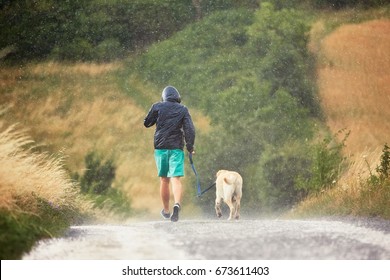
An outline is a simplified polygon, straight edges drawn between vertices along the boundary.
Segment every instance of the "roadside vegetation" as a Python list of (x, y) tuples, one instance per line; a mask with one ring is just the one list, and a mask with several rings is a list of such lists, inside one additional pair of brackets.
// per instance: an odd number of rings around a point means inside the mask
[(301, 217), (308, 218), (312, 217), (335, 216), (340, 217), (344, 216), (375, 217), (390, 219), (390, 209), (389, 205), (390, 197), (390, 150), (389, 145), (385, 144), (382, 151), (369, 155), (373, 162), (368, 161), (368, 156), (364, 156), (360, 160), (350, 163), (340, 180), (334, 183), (335, 186), (331, 188), (326, 188), (322, 191), (311, 195), (303, 201), (286, 216), (291, 217)]
[(14, 126), (3, 129), (0, 134), (0, 189), (1, 193), (0, 204), (0, 255), (1, 259), (19, 259), (22, 253), (31, 248), (37, 240), (57, 236), (63, 233), (71, 225), (86, 217), (88, 212), (88, 204), (77, 195), (77, 189), (64, 168), (63, 155), (50, 156), (44, 153), (36, 152), (31, 139), (22, 131)]
[[(390, 118), (390, 113), (387, 107), (390, 90), (388, 86), (390, 64), (389, 57), (385, 50), (390, 48), (388, 33), (390, 27), (389, 12), (389, 7), (372, 11), (363, 11), (356, 16), (352, 17), (353, 21), (347, 20), (346, 13), (350, 15), (351, 11), (343, 11), (338, 21), (338, 28), (334, 29), (332, 33), (323, 38), (321, 34), (332, 21), (327, 14), (316, 22), (312, 29), (312, 49), (317, 55), (317, 82), (322, 105), (328, 127), (334, 132), (344, 127), (349, 130), (348, 136), (341, 151), (344, 157), (345, 166), (339, 176), (319, 193), (313, 194), (297, 206), (291, 214), (295, 216), (347, 215), (389, 218), (389, 152), (388, 141), (390, 126), (385, 120)], [(361, 18), (367, 20), (369, 15), (373, 16), (371, 20), (361, 23)], [(342, 134), (335, 137), (342, 142)], [(340, 18), (345, 20), (347, 24), (341, 24)]]
[[(197, 130), (195, 162), (203, 187), (211, 184), (218, 169), (233, 169), (242, 173), (244, 180), (243, 212), (256, 216), (287, 212), (292, 208), (294, 217), (313, 215), (363, 215), (389, 218), (389, 147), (383, 143), (390, 129), (383, 121), (389, 117), (385, 106), (387, 93), (384, 88), (388, 71), (385, 36), (375, 43), (379, 47), (372, 64), (362, 60), (356, 65), (342, 42), (348, 41), (359, 47), (361, 35), (353, 38), (333, 37), (337, 28), (349, 23), (359, 23), (374, 19), (389, 19), (389, 6), (379, 1), (298, 1), (235, 1), (182, 1), (170, 0), (104, 1), (96, 0), (76, 2), (48, 0), (39, 2), (5, 1), (0, 5), (2, 31), (0, 44), (0, 97), (1, 107), (0, 156), (2, 160), (0, 187), (3, 194), (0, 199), (0, 251), (2, 259), (18, 258), (39, 239), (61, 235), (69, 225), (96, 218), (123, 222), (132, 217), (156, 217), (160, 209), (157, 180), (152, 154), (153, 130), (143, 129), (142, 121), (151, 104), (159, 100), (161, 89), (168, 84), (175, 85), (180, 91), (184, 104), (190, 108)], [(195, 201), (195, 180), (189, 167), (185, 180), (186, 190), (184, 215), (211, 214), (214, 195), (212, 191)], [(357, 118), (364, 121), (365, 135), (376, 135), (370, 142), (359, 142), (354, 124)], [(358, 143), (367, 147), (380, 147), (381, 152), (369, 153), (363, 158), (358, 154), (363, 152)], [(369, 106), (340, 107), (352, 100)], [(379, 104), (366, 102), (371, 94), (381, 98)], [(359, 71), (370, 78), (357, 80), (353, 78)], [(165, 13), (157, 19), (154, 15)], [(370, 59), (370, 53), (362, 53)]]

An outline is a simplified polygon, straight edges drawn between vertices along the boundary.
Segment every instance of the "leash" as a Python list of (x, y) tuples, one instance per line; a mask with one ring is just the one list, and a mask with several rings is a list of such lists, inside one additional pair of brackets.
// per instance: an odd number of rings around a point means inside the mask
[(209, 190), (213, 187), (214, 187), (216, 183), (215, 182), (210, 186), (206, 189), (202, 191), (201, 188), (199, 177), (194, 165), (192, 155), (192, 153), (189, 153), (189, 158), (191, 166), (196, 178), (197, 190), (197, 197), (199, 197)]

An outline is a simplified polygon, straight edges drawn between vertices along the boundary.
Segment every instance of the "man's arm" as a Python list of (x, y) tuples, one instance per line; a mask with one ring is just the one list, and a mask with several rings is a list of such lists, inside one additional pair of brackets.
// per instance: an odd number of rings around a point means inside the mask
[(184, 118), (183, 124), (183, 128), (186, 145), (187, 150), (191, 153), (194, 152), (195, 132), (195, 128), (191, 117), (189, 113), (187, 107), (186, 109), (187, 111)]
[(144, 126), (146, 127), (150, 127), (154, 125), (156, 123), (158, 115), (157, 110), (155, 110), (155, 104), (154, 104), (149, 111), (147, 115), (144, 120)]

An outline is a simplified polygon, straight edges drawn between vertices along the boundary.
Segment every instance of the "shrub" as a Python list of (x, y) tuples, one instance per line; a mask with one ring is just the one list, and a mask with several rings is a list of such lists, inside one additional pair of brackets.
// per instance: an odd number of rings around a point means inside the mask
[(376, 171), (378, 172), (380, 181), (384, 181), (385, 180), (390, 179), (390, 149), (386, 142), (386, 144), (384, 146), (380, 160), (380, 165), (377, 166)]
[(80, 186), (82, 193), (103, 194), (107, 192), (110, 188), (115, 178), (116, 167), (115, 167), (112, 159), (107, 160), (103, 163), (101, 158), (96, 152), (92, 151), (87, 154), (85, 158), (85, 166), (86, 170), (80, 179), (78, 174), (76, 174), (75, 178), (80, 180)]
[(116, 167), (113, 159), (104, 160), (96, 151), (90, 151), (85, 157), (85, 172), (81, 176), (77, 173), (74, 174), (74, 179), (78, 180), (80, 183), (81, 192), (87, 195), (93, 202), (95, 207), (106, 210), (119, 215), (132, 213), (131, 205), (129, 199), (124, 195), (120, 189), (111, 187), (115, 179), (116, 171)]
[[(380, 217), (386, 219), (390, 219), (390, 209), (388, 206), (390, 199), (390, 179), (388, 175), (385, 171), (388, 166), (389, 160), (389, 149), (386, 143), (380, 157), (380, 162), (376, 169), (377, 173), (372, 170), (366, 156), (359, 158), (359, 160), (352, 162), (339, 181), (337, 181), (335, 187), (319, 193), (313, 193), (301, 203), (297, 207), (292, 214), (302, 217), (303, 216), (346, 215), (350, 215), (370, 217)], [(379, 158), (375, 154), (369, 158)], [(363, 169), (365, 165), (369, 170)]]
[(367, 180), (367, 184), (370, 186), (382, 186), (390, 183), (390, 149), (386, 142), (383, 148), (382, 153), (380, 159), (380, 164), (376, 167), (375, 172), (376, 170), (376, 174), (373, 173), (367, 161), (366, 162), (366, 163), (368, 167), (370, 176), (369, 176)]
[[(304, 190), (308, 193), (315, 193), (327, 188), (334, 186), (343, 170), (342, 165), (344, 158), (342, 155), (342, 149), (345, 145), (345, 142), (349, 135), (349, 131), (340, 143), (335, 142), (336, 136), (331, 136), (324, 138), (322, 142), (315, 144), (311, 149), (309, 170), (311, 171), (305, 175), (307, 176), (299, 176), (296, 181), (298, 189)], [(341, 133), (344, 131), (342, 130), (337, 133)]]

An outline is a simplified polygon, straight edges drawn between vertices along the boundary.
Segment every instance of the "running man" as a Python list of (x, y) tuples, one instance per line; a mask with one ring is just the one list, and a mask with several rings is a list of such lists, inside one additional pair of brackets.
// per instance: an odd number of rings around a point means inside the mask
[[(188, 152), (194, 154), (195, 129), (189, 112), (186, 106), (181, 104), (181, 97), (177, 89), (172, 86), (166, 86), (162, 93), (162, 101), (153, 104), (144, 120), (144, 127), (150, 127), (156, 124), (156, 128), (154, 136), (154, 155), (158, 173), (160, 180), (160, 192), (163, 208), (160, 213), (164, 219), (171, 219), (172, 222), (177, 222), (179, 218), (179, 212), (181, 209), (182, 191), (182, 184), (180, 178), (184, 176), (184, 144)], [(171, 215), (169, 205), (170, 201), (170, 183), (172, 183), (172, 189), (174, 200), (173, 210)]]

